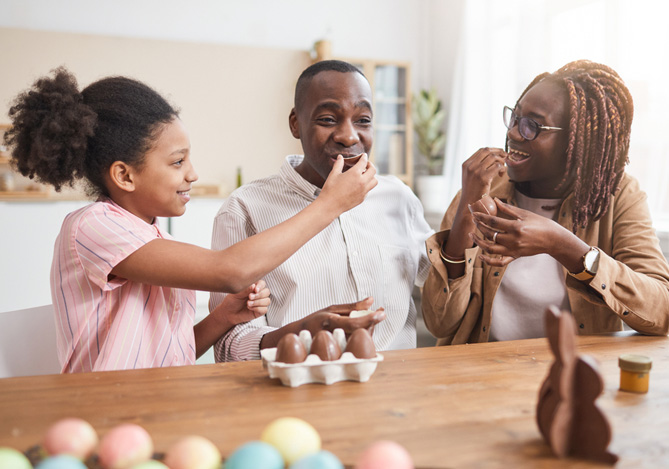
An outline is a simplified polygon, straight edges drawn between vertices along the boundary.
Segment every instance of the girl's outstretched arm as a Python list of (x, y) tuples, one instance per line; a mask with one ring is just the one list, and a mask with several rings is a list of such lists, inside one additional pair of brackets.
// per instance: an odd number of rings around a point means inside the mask
[(341, 214), (362, 203), (368, 192), (377, 185), (375, 169), (364, 155), (358, 163), (345, 172), (341, 172), (344, 165), (341, 155), (337, 160), (317, 199), (302, 211), (279, 225), (242, 241), (222, 251), (216, 251), (170, 240), (157, 239), (140, 248), (114, 267), (112, 275), (143, 283), (188, 289), (237, 293), (279, 266), (308, 241), (324, 229)]

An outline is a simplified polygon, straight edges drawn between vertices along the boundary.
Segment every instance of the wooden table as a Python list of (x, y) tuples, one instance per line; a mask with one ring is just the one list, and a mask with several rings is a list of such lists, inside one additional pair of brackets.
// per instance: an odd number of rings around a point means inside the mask
[[(61, 417), (77, 416), (87, 420), (102, 434), (120, 422), (135, 422), (146, 428), (153, 437), (158, 451), (163, 451), (178, 438), (193, 433), (212, 439), (226, 457), (243, 442), (258, 439), (263, 428), (276, 417), (296, 416), (313, 424), (321, 435), (324, 447), (350, 466), (366, 446), (379, 439), (392, 439), (409, 449), (417, 468), (476, 467), (595, 467), (590, 462), (554, 459), (541, 438), (535, 423), (535, 407), (539, 388), (553, 359), (545, 339), (432, 348), (387, 352), (368, 383), (342, 382), (331, 385), (310, 384), (295, 388), (283, 387), (278, 380), (269, 380), (259, 361), (158, 369), (0, 379), (0, 444), (24, 450), (38, 442), (49, 425)], [(600, 363), (606, 389), (597, 401), (613, 425), (613, 440), (609, 448), (621, 457), (617, 467), (669, 467), (669, 338), (631, 335), (578, 337), (579, 353), (593, 355)], [(653, 358), (649, 393), (640, 395), (619, 391), (618, 356), (623, 353), (641, 353)]]

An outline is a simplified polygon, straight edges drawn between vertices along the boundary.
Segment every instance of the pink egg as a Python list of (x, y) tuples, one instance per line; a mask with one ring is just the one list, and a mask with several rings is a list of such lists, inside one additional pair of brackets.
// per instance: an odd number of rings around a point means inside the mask
[(72, 456), (83, 461), (93, 452), (98, 442), (98, 435), (92, 426), (87, 422), (78, 418), (66, 418), (56, 422), (47, 431), (44, 438), (44, 447), (48, 454), (53, 456), (63, 454)]
[(397, 443), (390, 441), (377, 441), (365, 449), (358, 459), (354, 469), (414, 469), (414, 465), (411, 457), (406, 449)]
[(106, 469), (125, 469), (142, 462), (149, 460), (153, 453), (153, 443), (151, 438), (147, 431), (139, 425), (133, 424), (122, 424), (113, 428), (102, 438), (98, 454), (102, 466)]
[(221, 462), (221, 454), (217, 447), (209, 440), (200, 436), (189, 436), (181, 439), (168, 449), (163, 462), (171, 469), (216, 469), (220, 468)]

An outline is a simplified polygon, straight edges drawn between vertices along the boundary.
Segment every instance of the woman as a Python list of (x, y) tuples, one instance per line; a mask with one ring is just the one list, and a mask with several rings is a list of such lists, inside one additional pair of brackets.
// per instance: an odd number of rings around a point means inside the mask
[(505, 123), (508, 129), (506, 149), (480, 149), (463, 164), (463, 185), (444, 216), (440, 231), (426, 242), (432, 265), (423, 293), (423, 312), (428, 329), (445, 344), (544, 337), (543, 312), (552, 303), (572, 313), (582, 334), (622, 330), (623, 323), (645, 334), (666, 335), (669, 329), (669, 269), (653, 229), (645, 197), (636, 180), (624, 172), (628, 152), (633, 111), (632, 97), (618, 74), (607, 66), (587, 61), (569, 63), (553, 74), (541, 74), (527, 87), (513, 109), (505, 108)]

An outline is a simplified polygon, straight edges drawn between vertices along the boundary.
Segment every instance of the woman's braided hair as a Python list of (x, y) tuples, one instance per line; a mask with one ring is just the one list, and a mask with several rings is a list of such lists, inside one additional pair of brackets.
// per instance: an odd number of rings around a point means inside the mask
[(618, 74), (608, 66), (585, 60), (579, 60), (567, 64), (552, 74), (546, 73), (537, 76), (524, 91), (519, 99), (541, 80), (547, 79), (565, 85), (569, 99), (569, 113), (568, 144), (566, 152), (566, 171), (559, 188), (573, 181), (574, 202), (572, 215), (574, 233), (579, 226), (586, 226), (590, 221), (597, 220), (606, 213), (612, 196), (618, 188), (627, 163), (633, 112), (633, 102), (631, 94)]

